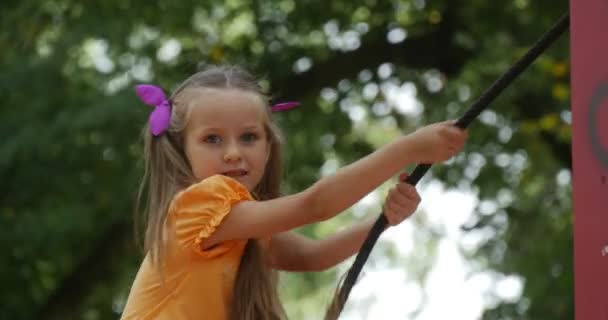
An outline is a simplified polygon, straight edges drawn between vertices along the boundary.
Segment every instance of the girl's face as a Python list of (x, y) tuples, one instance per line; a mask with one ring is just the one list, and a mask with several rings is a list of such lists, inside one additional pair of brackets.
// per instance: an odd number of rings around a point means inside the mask
[(185, 151), (194, 175), (199, 181), (216, 174), (226, 175), (235, 179), (252, 191), (262, 179), (270, 152), (270, 146), (264, 125), (265, 105), (257, 94), (237, 89), (220, 89), (204, 88), (191, 90), (189, 110), (190, 114), (184, 133)]

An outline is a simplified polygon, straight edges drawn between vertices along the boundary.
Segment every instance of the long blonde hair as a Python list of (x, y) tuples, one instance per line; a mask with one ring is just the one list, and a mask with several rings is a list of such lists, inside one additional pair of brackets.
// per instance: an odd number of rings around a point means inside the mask
[[(163, 135), (153, 137), (147, 125), (143, 130), (144, 148), (144, 174), (139, 189), (136, 213), (141, 211), (139, 206), (147, 192), (144, 211), (147, 223), (144, 239), (144, 251), (149, 253), (153, 264), (160, 266), (166, 254), (167, 235), (165, 229), (168, 207), (174, 195), (180, 190), (196, 182), (184, 150), (183, 132), (189, 116), (189, 102), (187, 96), (182, 94), (186, 89), (201, 88), (236, 89), (258, 94), (267, 107), (264, 119), (264, 125), (270, 148), (270, 153), (263, 177), (252, 193), (257, 200), (268, 200), (280, 196), (281, 164), (281, 142), (279, 130), (272, 121), (266, 97), (255, 78), (243, 69), (233, 66), (212, 66), (189, 77), (169, 97), (172, 106), (170, 127)], [(268, 265), (267, 257), (257, 240), (249, 239), (246, 245), (234, 286), (232, 303), (229, 312), (232, 320), (284, 319), (285, 315), (277, 294), (277, 275)], [(136, 219), (136, 225), (141, 225), (140, 219)]]

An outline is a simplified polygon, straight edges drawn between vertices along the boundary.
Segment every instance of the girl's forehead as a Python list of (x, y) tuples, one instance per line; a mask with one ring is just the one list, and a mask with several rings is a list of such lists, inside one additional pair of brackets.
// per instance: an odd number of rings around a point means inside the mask
[(189, 124), (208, 126), (236, 124), (254, 124), (259, 125), (263, 123), (265, 118), (265, 104), (259, 95), (255, 93), (236, 89), (218, 89), (203, 88), (195, 90), (197, 92), (188, 92), (189, 98)]
[(188, 101), (189, 107), (218, 108), (236, 106), (254, 106), (262, 109), (265, 105), (260, 95), (256, 93), (239, 89), (227, 88), (192, 88), (184, 92)]

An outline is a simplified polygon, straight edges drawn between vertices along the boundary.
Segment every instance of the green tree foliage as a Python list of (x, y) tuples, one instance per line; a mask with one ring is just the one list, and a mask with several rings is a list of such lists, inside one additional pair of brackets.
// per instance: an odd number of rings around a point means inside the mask
[[(304, 104), (298, 111), (276, 115), (286, 134), (286, 192), (300, 191), (319, 176), (319, 168), (331, 157), (343, 164), (365, 155), (392, 133), (409, 131), (430, 122), (457, 117), (567, 9), (567, 1), (427, 1), (423, 0), (301, 1), (288, 0), (168, 1), (111, 0), (97, 1), (47, 0), (4, 0), (0, 6), (0, 91), (2, 118), (0, 149), (1, 194), (0, 209), (1, 266), (0, 319), (116, 319), (142, 256), (133, 242), (132, 215), (135, 191), (141, 171), (139, 134), (149, 110), (134, 99), (133, 84), (152, 81), (170, 90), (201, 63), (230, 63), (244, 65), (259, 75), (275, 101), (298, 100)], [(522, 299), (499, 303), (485, 312), (484, 319), (564, 319), (573, 317), (572, 216), (570, 192), (570, 134), (568, 41), (565, 35), (492, 105), (470, 129), (470, 140), (465, 151), (447, 166), (436, 166), (431, 174), (451, 187), (471, 190), (482, 200), (466, 230), (484, 237), (483, 245), (464, 252), (480, 263), (478, 268), (519, 275), (526, 280)], [(336, 281), (334, 271), (294, 278), (285, 293), (287, 302), (318, 294), (321, 287), (330, 291)], [(419, 113), (401, 111), (386, 94), (393, 88), (414, 90), (421, 104)], [(317, 226), (301, 230), (314, 237), (328, 231)]]

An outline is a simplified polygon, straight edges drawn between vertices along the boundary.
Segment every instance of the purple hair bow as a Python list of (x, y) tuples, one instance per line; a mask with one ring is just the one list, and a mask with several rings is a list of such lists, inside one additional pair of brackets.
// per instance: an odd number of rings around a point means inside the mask
[(149, 120), (150, 131), (154, 136), (158, 136), (165, 132), (169, 126), (171, 113), (170, 107), (170, 103), (163, 91), (158, 86), (146, 84), (136, 85), (136, 92), (140, 99), (146, 104), (154, 106), (154, 110), (150, 113)]
[[(143, 84), (139, 85), (136, 85), (136, 92), (141, 101), (148, 105), (155, 106), (149, 117), (149, 124), (151, 133), (155, 136), (159, 136), (165, 132), (169, 126), (170, 122), (171, 110), (170, 111), (171, 106), (169, 101), (160, 87), (148, 84)], [(271, 111), (276, 112), (286, 111), (299, 106), (300, 102), (285, 102), (276, 104), (271, 107)]]
[(275, 112), (279, 112), (289, 110), (296, 107), (300, 105), (300, 103), (298, 102), (283, 102), (285, 103), (280, 103), (276, 104), (271, 107), (271, 111)]

